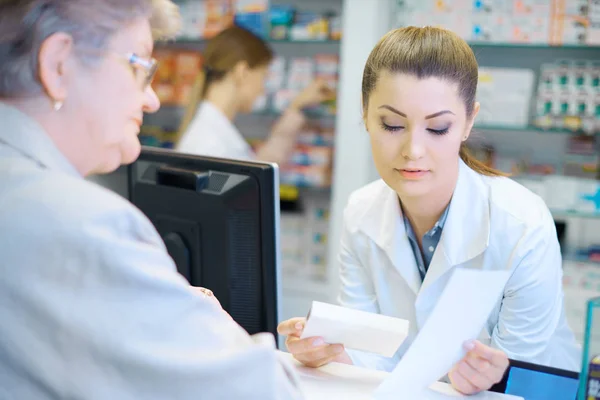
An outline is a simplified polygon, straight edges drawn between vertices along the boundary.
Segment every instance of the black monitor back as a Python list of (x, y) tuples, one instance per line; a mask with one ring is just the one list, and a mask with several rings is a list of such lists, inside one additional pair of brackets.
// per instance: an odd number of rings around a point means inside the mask
[(162, 237), (181, 274), (194, 286), (201, 286), (212, 290), (224, 308), (248, 333), (271, 332), (277, 337), (278, 305), (278, 240), (279, 212), (277, 167), (271, 164), (230, 160), (188, 155), (159, 149), (144, 148), (140, 157), (129, 169), (130, 199), (152, 222)]

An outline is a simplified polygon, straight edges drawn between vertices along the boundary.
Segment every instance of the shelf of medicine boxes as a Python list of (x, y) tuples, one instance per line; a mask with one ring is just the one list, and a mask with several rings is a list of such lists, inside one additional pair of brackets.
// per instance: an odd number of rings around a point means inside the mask
[(600, 259), (590, 258), (588, 249), (567, 249), (563, 251), (562, 257), (564, 261), (568, 261), (582, 263), (591, 264), (600, 266)]
[[(306, 117), (310, 119), (335, 118), (336, 114), (320, 108), (313, 109), (307, 109), (303, 111)], [(158, 112), (161, 113), (170, 113), (181, 117), (185, 108), (185, 105), (166, 103), (168, 104), (162, 104)], [(281, 111), (267, 108), (267, 109), (256, 110), (244, 115), (252, 116), (275, 118), (280, 117), (282, 113)]]
[(576, 210), (565, 210), (551, 209), (550, 211), (555, 219), (573, 218), (592, 219), (600, 219), (600, 212), (584, 212)]
[(472, 129), (483, 131), (499, 131), (516, 132), (539, 133), (559, 134), (572, 135), (586, 135), (591, 136), (600, 132), (596, 131), (592, 132), (585, 132), (580, 129), (556, 128), (546, 128), (532, 125), (526, 126), (493, 125), (481, 124), (476, 124)]
[[(173, 144), (171, 141), (179, 136), (171, 130), (176, 128), (178, 120), (182, 117), (185, 106), (177, 104), (162, 104), (157, 113), (145, 116), (145, 122), (150, 124), (142, 127), (142, 131), (140, 138), (144, 140), (146, 145), (171, 148)], [(336, 114), (323, 109), (311, 109), (303, 111), (307, 118), (312, 119), (330, 119), (335, 118)], [(281, 111), (270, 109), (264, 109), (251, 112), (245, 116), (255, 117), (276, 118), (281, 116)], [(170, 123), (166, 132), (163, 124), (165, 115)]]
[[(313, 44), (334, 45), (339, 46), (341, 40), (319, 39), (308, 39), (304, 40), (284, 39), (275, 39), (267, 38), (266, 41), (270, 43), (279, 44)], [(208, 39), (202, 38), (178, 38), (173, 41), (169, 42), (163, 42), (160, 44), (172, 44), (193, 45), (202, 44), (206, 43)]]
[[(310, 119), (335, 118), (336, 114), (319, 109), (309, 110), (304, 110), (303, 112), (306, 117)], [(253, 111), (247, 115), (255, 116), (264, 117), (276, 118), (281, 116), (281, 111), (270, 109), (266, 109), (265, 110), (261, 110)]]
[(546, 43), (536, 43), (496, 42), (474, 41), (470, 41), (469, 44), (472, 47), (484, 47), (507, 48), (541, 49), (567, 49), (578, 50), (585, 49), (596, 50), (600, 50), (600, 46), (592, 46), (584, 44), (570, 44), (554, 45)]
[[(311, 193), (329, 193), (331, 189), (331, 186), (304, 186), (300, 185), (280, 184), (280, 200), (288, 202), (294, 202), (298, 201), (301, 197), (302, 193), (310, 192)], [(600, 213), (599, 216), (600, 219)]]
[[(583, 211), (576, 209), (564, 209), (550, 208), (550, 211), (554, 219), (578, 218), (585, 219), (600, 219), (600, 210), (594, 211)], [(524, 181), (537, 180), (542, 180), (545, 178), (552, 176), (564, 176), (560, 174), (556, 175), (526, 174), (514, 174), (509, 177), (519, 183), (525, 184)], [(599, 179), (589, 178), (582, 178), (586, 180), (599, 182)], [(600, 196), (600, 193), (597, 195)]]

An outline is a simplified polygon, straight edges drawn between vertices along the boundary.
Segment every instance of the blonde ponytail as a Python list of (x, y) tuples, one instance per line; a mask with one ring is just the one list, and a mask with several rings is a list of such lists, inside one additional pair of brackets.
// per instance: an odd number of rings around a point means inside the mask
[(250, 69), (262, 66), (268, 66), (273, 58), (273, 52), (265, 41), (260, 37), (248, 30), (233, 24), (209, 40), (203, 52), (203, 68), (199, 72), (192, 88), (185, 111), (178, 130), (178, 137), (185, 134), (194, 118), (200, 104), (205, 98), (210, 85), (221, 80), (240, 62), (245, 62)]
[(196, 113), (199, 106), (206, 94), (206, 72), (202, 68), (198, 74), (196, 79), (190, 92), (190, 96), (180, 125), (178, 131), (178, 136), (181, 137), (186, 132)]
[(460, 148), (460, 152), (459, 153), (460, 157), (467, 166), (476, 172), (483, 175), (488, 176), (507, 176), (510, 175), (495, 169), (488, 166), (484, 163), (473, 156), (470, 151), (464, 143)]

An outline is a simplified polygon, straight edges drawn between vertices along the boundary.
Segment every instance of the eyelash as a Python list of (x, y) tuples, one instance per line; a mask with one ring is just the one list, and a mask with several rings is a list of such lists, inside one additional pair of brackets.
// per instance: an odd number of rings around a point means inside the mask
[[(405, 128), (401, 126), (391, 126), (386, 124), (382, 122), (381, 125), (382, 129), (383, 129), (390, 132), (395, 132), (399, 130)], [(447, 134), (450, 128), (451, 127), (447, 127), (447, 128), (441, 130), (427, 129), (430, 132), (436, 135), (443, 135)]]

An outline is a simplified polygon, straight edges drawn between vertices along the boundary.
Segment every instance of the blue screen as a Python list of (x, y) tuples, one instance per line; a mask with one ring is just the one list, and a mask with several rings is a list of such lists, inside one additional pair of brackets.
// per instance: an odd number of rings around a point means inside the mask
[(575, 400), (578, 388), (578, 379), (554, 375), (538, 371), (528, 370), (516, 367), (512, 367), (509, 372), (506, 389), (505, 393), (522, 397), (526, 400)]

